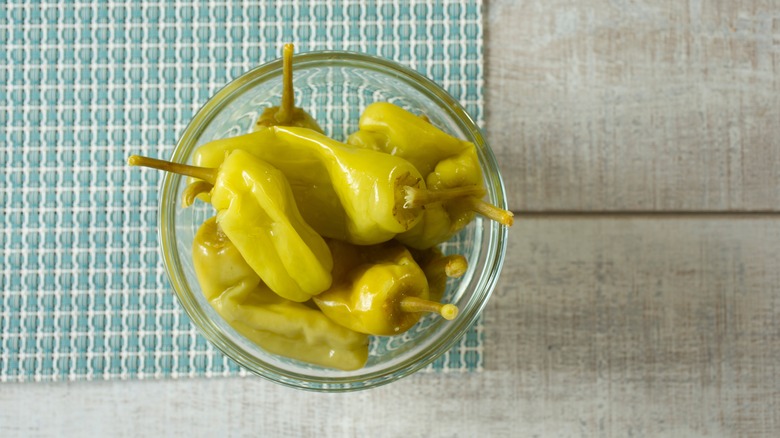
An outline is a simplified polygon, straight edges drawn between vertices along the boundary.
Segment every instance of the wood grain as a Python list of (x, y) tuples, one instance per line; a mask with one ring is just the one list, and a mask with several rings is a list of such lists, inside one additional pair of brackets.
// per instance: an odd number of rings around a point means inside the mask
[(479, 373), (456, 375), (420, 374), (375, 390), (349, 394), (315, 394), (287, 389), (255, 378), (230, 379), (62, 384), (5, 384), (0, 390), (0, 436), (73, 435), (174, 436), (178, 435), (273, 436), (596, 436), (601, 437), (652, 436), (772, 436), (780, 427), (780, 242), (780, 219), (772, 217), (605, 217), (595, 218), (539, 216), (519, 221), (511, 233), (506, 267), (499, 286), (486, 312), (486, 371)]
[(585, 2), (573, 0), (486, 0), (486, 109), (488, 138), (499, 159), (505, 178), (512, 210), (525, 211), (777, 211), (780, 206), (780, 3), (770, 0), (720, 1), (682, 0), (597, 0)]
[(779, 220), (774, 218), (692, 217), (661, 218), (651, 217), (539, 218), (520, 230), (513, 252), (520, 262), (510, 264), (504, 275), (515, 287), (501, 287), (487, 317), (486, 326), (499, 328), (487, 331), (487, 365), (496, 364), (516, 372), (515, 388), (528, 404), (524, 421), (547, 427), (564, 417), (601, 436), (692, 436), (767, 436), (780, 427), (780, 327)]

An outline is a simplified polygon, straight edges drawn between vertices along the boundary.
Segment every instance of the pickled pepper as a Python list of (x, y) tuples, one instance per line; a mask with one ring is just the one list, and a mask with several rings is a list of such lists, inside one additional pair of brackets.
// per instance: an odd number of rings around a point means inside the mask
[(424, 312), (435, 312), (448, 319), (453, 319), (457, 314), (457, 307), (451, 304), (443, 304), (429, 300), (429, 290), (426, 276), (405, 247), (395, 241), (369, 247), (351, 245), (338, 241), (328, 241), (334, 257), (334, 282), (330, 289), (314, 297), (314, 301), (324, 314), (342, 326), (363, 333), (375, 335), (396, 335), (406, 331), (419, 321)]
[(224, 159), (225, 153), (239, 149), (247, 151), (281, 170), (289, 180), (297, 204), (304, 219), (321, 235), (363, 245), (380, 243), (412, 228), (422, 219), (423, 206), (405, 207), (407, 188), (425, 192), (425, 185), (418, 170), (404, 159), (376, 151), (352, 147), (305, 128), (275, 126), (255, 133), (211, 142), (201, 146), (194, 152), (193, 163), (198, 166), (217, 167)]
[(252, 290), (246, 290), (242, 288), (231, 289), (211, 302), (216, 311), (237, 331), (250, 340), (269, 352), (313, 364), (344, 370), (354, 370), (363, 367), (367, 361), (369, 340), (367, 336), (344, 327), (332, 321), (319, 310), (311, 308), (304, 304), (283, 299), (262, 284)]
[(195, 177), (206, 182), (205, 188), (211, 187), (210, 195), (212, 204), (217, 211), (217, 224), (264, 283), (280, 296), (296, 302), (306, 301), (329, 287), (331, 282), (332, 259), (326, 243), (300, 216), (287, 181), (280, 171), (249, 153), (241, 150), (232, 151), (218, 168), (207, 168), (191, 166), (136, 156), (130, 157), (130, 164), (155, 168)]
[(220, 296), (224, 292), (230, 288), (239, 287), (245, 290), (250, 290), (255, 288), (262, 282), (257, 274), (246, 262), (238, 250), (221, 230), (217, 227), (216, 217), (211, 217), (200, 226), (193, 240), (192, 256), (195, 273), (205, 297), (209, 301)]
[[(360, 147), (373, 149), (402, 157), (414, 165), (422, 174), (427, 176), (433, 172), (440, 161), (458, 155), (473, 148), (473, 144), (454, 137), (437, 128), (426, 118), (422, 118), (389, 102), (376, 102), (367, 106), (359, 118), (359, 130), (349, 136), (347, 142)], [(470, 169), (468, 173), (462, 176), (464, 184), (481, 184), (482, 175), (477, 161), (477, 170)]]
[(366, 363), (368, 352), (368, 337), (345, 328), (331, 321), (318, 309), (284, 299), (275, 294), (265, 285), (241, 256), (237, 249), (217, 226), (216, 218), (212, 217), (201, 225), (193, 241), (193, 261), (195, 272), (205, 296), (217, 313), (237, 331), (269, 352), (290, 358), (318, 365), (345, 370), (358, 369)]
[(472, 220), (475, 212), (506, 225), (512, 225), (512, 213), (488, 204), (481, 200), (485, 193), (479, 161), (473, 143), (460, 140), (435, 127), (426, 117), (419, 117), (395, 105), (383, 101), (368, 106), (360, 116), (359, 130), (348, 137), (347, 143), (363, 148), (381, 151), (404, 158), (413, 164), (425, 178), (427, 192), (408, 191), (408, 207), (426, 205), (423, 219), (413, 228), (396, 238), (412, 248), (422, 249), (431, 247), (448, 239)]

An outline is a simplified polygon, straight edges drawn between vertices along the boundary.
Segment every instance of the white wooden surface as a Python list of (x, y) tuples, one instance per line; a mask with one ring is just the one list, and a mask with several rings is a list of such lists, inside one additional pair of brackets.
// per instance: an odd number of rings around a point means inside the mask
[[(777, 211), (780, 204), (780, 5), (777, 1), (627, 0), (486, 0), (486, 49), (487, 131), (503, 170), (513, 209), (520, 213), (511, 234), (506, 270), (486, 313), (486, 371), (461, 375), (421, 374), (375, 390), (350, 394), (316, 394), (290, 390), (255, 378), (233, 379), (55, 384), (5, 384), (0, 387), (0, 436), (374, 436), (776, 436), (780, 431), (780, 215), (723, 215), (718, 212)], [(678, 215), (685, 210), (712, 214)]]
[(733, 219), (726, 217), (600, 217), (594, 218), (538, 216), (520, 220), (512, 231), (505, 274), (486, 312), (486, 371), (460, 375), (420, 374), (382, 388), (351, 394), (316, 394), (292, 390), (255, 378), (231, 379), (60, 384), (13, 384), (0, 387), (0, 423), (4, 436), (67, 435), (198, 436), (303, 436), (771, 436), (780, 429), (780, 274), (780, 223), (773, 217)]
[(487, 0), (486, 17), (486, 102), (488, 139), (498, 154), (508, 184), (511, 208), (522, 211), (777, 211), (780, 207), (780, 23), (780, 3), (774, 0), (717, 1), (695, 0)]

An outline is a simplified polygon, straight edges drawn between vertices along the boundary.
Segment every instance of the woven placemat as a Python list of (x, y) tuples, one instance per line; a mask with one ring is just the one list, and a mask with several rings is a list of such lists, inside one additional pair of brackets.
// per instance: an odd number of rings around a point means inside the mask
[[(283, 42), (295, 42), (298, 52), (323, 49), (353, 50), (389, 58), (418, 70), (446, 88), (476, 120), (482, 122), (482, 1), (454, 2), (270, 2), (265, 6), (236, 2), (78, 2), (19, 0), (0, 5), (0, 217), (0, 240), (0, 381), (42, 381), (238, 375), (246, 373), (205, 341), (190, 322), (172, 293), (159, 251), (157, 235), (158, 175), (152, 172), (131, 172), (124, 163), (131, 152), (166, 158), (191, 117), (213, 93), (246, 70), (278, 57)], [(482, 370), (482, 325), (479, 321), (454, 349), (427, 368), (445, 373)]]

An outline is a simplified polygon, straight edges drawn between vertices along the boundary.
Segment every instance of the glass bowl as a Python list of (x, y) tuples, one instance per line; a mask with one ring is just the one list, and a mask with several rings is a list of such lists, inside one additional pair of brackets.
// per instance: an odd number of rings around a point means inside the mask
[[(160, 213), (160, 236), (165, 265), (175, 292), (192, 321), (208, 340), (231, 359), (252, 372), (280, 384), (303, 389), (326, 391), (345, 391), (369, 388), (388, 383), (414, 373), (450, 349), (476, 320), (495, 287), (505, 257), (507, 232), (505, 227), (479, 217), (442, 247), (443, 252), (464, 254), (470, 264), (464, 277), (448, 281), (446, 299), (458, 305), (460, 312), (456, 320), (448, 321), (432, 315), (425, 317), (407, 333), (393, 337), (372, 337), (368, 362), (364, 368), (353, 371), (327, 369), (268, 353), (236, 332), (216, 313), (205, 299), (196, 278), (191, 256), (193, 238), (200, 224), (215, 213), (211, 206), (198, 201), (190, 208), (182, 208), (180, 200), (187, 178), (167, 173), (163, 180)], [(315, 118), (329, 136), (343, 141), (348, 134), (356, 130), (360, 114), (368, 104), (379, 101), (388, 101), (416, 113), (424, 113), (438, 127), (457, 137), (474, 143), (477, 149), (489, 202), (506, 209), (504, 189), (495, 158), (476, 125), (458, 102), (432, 81), (413, 71), (385, 59), (351, 52), (311, 52), (294, 56), (295, 102)], [(282, 61), (276, 60), (247, 72), (224, 87), (199, 110), (179, 140), (171, 160), (188, 164), (196, 147), (213, 140), (248, 133), (264, 107), (279, 104), (282, 87)]]

